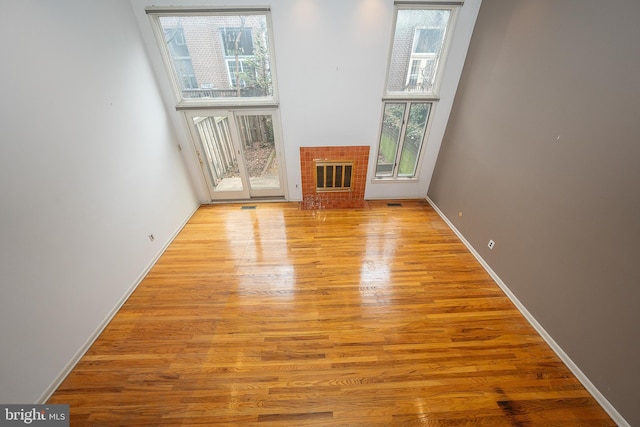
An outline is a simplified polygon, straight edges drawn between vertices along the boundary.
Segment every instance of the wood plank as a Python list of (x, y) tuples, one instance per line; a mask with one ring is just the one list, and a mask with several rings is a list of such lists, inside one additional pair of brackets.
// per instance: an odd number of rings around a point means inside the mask
[(91, 348), (48, 402), (70, 404), (72, 426), (308, 425), (313, 426), (457, 426), (468, 425), (615, 426), (613, 422), (537, 334), (448, 227), (425, 201), (401, 200), (402, 206), (387, 206), (388, 201), (370, 202), (367, 209), (307, 211), (299, 209), (296, 203), (261, 203), (253, 210), (240, 210), (241, 204), (204, 206), (199, 209)]

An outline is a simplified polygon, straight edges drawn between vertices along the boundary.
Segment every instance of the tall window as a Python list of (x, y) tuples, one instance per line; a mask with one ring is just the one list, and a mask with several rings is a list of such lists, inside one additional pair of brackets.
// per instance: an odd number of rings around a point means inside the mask
[(441, 71), (441, 63), (453, 9), (426, 8), (397, 9), (397, 12), (387, 85), (387, 95), (410, 94), (420, 96), (432, 96), (437, 95), (437, 84)]
[(415, 178), (417, 174), (431, 109), (438, 100), (438, 91), (452, 19), (457, 10), (452, 6), (445, 7), (413, 3), (409, 5), (397, 5), (393, 37), (392, 49), (389, 60), (386, 89), (384, 94), (383, 113), (375, 175), (379, 179), (400, 179)]
[(270, 17), (268, 9), (252, 9), (229, 11), (224, 9), (207, 11), (199, 10), (166, 10), (150, 8), (146, 11), (152, 18), (170, 69), (179, 103), (191, 104), (195, 102), (220, 103), (226, 98), (237, 98), (248, 101), (258, 98), (275, 102), (275, 94), (270, 39)]
[(415, 177), (420, 151), (432, 103), (422, 102), (389, 102), (385, 103), (380, 142), (376, 171), (376, 177)]

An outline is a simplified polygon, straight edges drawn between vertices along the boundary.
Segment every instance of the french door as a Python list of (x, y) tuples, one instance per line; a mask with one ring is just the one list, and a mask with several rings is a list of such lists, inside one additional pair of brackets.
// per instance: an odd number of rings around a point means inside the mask
[(200, 166), (206, 182), (211, 201), (220, 200), (235, 200), (268, 197), (284, 197), (283, 164), (281, 157), (281, 141), (277, 110), (191, 110), (184, 113), (188, 124)]

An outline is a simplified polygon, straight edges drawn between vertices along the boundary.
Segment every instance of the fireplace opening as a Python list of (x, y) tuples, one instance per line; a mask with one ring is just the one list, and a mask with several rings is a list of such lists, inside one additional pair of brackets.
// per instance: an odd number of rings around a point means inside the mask
[(315, 160), (316, 170), (316, 192), (331, 191), (351, 191), (353, 167), (354, 163), (353, 161), (337, 161)]

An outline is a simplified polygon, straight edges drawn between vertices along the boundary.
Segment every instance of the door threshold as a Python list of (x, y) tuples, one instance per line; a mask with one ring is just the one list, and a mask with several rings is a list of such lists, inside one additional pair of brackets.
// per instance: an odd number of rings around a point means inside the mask
[(265, 196), (263, 197), (254, 197), (246, 199), (218, 199), (212, 200), (202, 204), (228, 204), (251, 203), (255, 203), (278, 202), (285, 202), (287, 201), (284, 196)]

